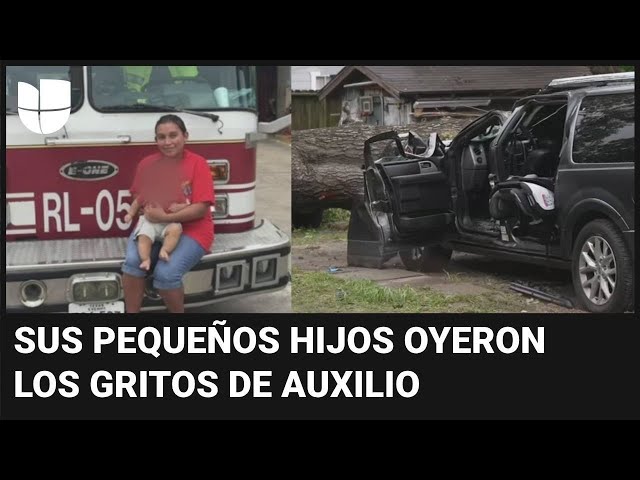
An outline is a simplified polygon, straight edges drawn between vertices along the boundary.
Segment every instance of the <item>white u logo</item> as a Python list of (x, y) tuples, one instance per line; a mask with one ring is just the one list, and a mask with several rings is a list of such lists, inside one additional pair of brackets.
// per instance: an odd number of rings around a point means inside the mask
[(24, 126), (34, 133), (43, 134), (50, 134), (62, 128), (69, 119), (71, 103), (71, 81), (64, 80), (42, 79), (40, 83), (40, 91), (30, 84), (23, 82), (18, 82), (18, 110), (19, 116)]

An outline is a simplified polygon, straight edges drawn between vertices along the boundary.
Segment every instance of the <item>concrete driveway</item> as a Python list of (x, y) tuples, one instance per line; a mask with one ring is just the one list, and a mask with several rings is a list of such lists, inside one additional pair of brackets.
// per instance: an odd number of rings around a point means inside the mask
[[(257, 225), (263, 218), (267, 218), (290, 236), (291, 230), (291, 145), (275, 136), (259, 143), (257, 149), (256, 220)], [(286, 288), (272, 293), (260, 294), (226, 301), (199, 308), (189, 309), (188, 312), (199, 313), (291, 313), (291, 287), (289, 283)]]

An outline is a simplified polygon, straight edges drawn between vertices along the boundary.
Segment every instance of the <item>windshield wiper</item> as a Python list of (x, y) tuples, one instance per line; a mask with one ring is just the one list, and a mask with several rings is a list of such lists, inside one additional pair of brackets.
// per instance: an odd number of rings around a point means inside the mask
[(130, 110), (153, 111), (168, 111), (191, 114), (193, 115), (211, 119), (216, 124), (219, 120), (219, 116), (215, 114), (178, 108), (166, 105), (147, 104), (143, 103), (108, 106), (101, 107), (102, 111), (121, 110)]

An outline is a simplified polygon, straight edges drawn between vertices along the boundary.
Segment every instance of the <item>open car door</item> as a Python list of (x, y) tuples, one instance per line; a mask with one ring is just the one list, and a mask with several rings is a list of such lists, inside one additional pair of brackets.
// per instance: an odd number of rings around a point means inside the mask
[[(395, 254), (398, 250), (438, 242), (444, 233), (454, 222), (450, 187), (445, 165), (446, 147), (436, 133), (431, 134), (427, 143), (411, 132), (403, 135), (391, 131), (371, 137), (364, 144), (364, 195), (362, 203), (353, 208), (349, 230), (349, 265), (374, 266), (380, 267), (382, 263)], [(381, 154), (373, 156), (374, 144), (384, 141), (388, 142)]]
[[(414, 134), (409, 133), (405, 141), (395, 132), (389, 132), (372, 137), (365, 142), (364, 150), (365, 166), (365, 189), (376, 195), (377, 191), (376, 183), (382, 184), (385, 198), (370, 198), (369, 202), (379, 202), (388, 215), (391, 228), (390, 236), (393, 243), (403, 246), (414, 243), (425, 244), (429, 233), (438, 233), (443, 231), (453, 220), (449, 182), (444, 169), (445, 145), (435, 133), (431, 134), (426, 143)], [(374, 159), (372, 153), (372, 144), (385, 140), (392, 140), (395, 144), (388, 145), (380, 158)]]

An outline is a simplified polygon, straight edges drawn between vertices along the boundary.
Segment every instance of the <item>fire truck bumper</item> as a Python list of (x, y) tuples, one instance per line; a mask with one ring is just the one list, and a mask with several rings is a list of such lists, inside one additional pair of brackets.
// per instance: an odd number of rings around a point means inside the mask
[[(123, 262), (127, 238), (103, 238), (99, 239), (52, 240), (11, 242), (6, 244), (6, 312), (68, 312), (70, 304), (76, 302), (74, 285), (78, 282), (107, 279), (118, 284), (121, 302), (121, 266)], [(266, 219), (259, 226), (247, 232), (216, 235), (212, 252), (204, 256), (200, 263), (183, 278), (186, 307), (206, 305), (234, 297), (277, 290), (285, 287), (290, 280), (290, 240), (287, 235)], [(162, 310), (164, 306), (149, 276), (143, 306), (144, 311)]]

